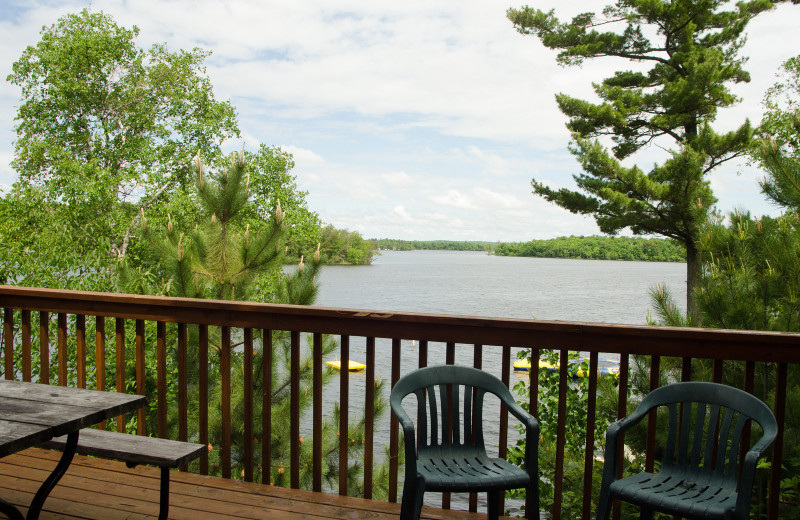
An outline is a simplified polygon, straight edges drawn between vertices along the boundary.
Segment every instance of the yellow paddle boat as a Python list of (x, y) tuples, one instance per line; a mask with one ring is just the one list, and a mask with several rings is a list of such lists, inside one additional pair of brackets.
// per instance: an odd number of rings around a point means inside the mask
[[(365, 370), (366, 365), (349, 359), (348, 364), (348, 370), (352, 372), (356, 372)], [(333, 361), (327, 361), (325, 364), (337, 370), (341, 370), (341, 360), (335, 360)]]
[[(619, 366), (598, 366), (598, 371), (601, 376), (609, 374), (619, 377)], [(513, 367), (515, 371), (529, 371), (531, 367), (530, 360), (526, 359), (514, 361)], [(559, 363), (553, 364), (545, 361), (539, 360), (539, 368), (544, 368), (554, 372), (560, 369)], [(581, 367), (574, 373), (571, 372), (572, 377), (584, 378), (587, 375)]]

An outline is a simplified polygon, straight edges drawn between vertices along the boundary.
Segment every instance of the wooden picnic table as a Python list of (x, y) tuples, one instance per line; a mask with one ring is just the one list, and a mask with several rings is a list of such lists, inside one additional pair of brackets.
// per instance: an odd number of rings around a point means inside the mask
[(15, 381), (0, 380), (0, 458), (5, 456), (38, 445), (55, 437), (68, 435), (67, 445), (58, 463), (51, 474), (42, 484), (31, 503), (26, 517), (13, 505), (0, 498), (0, 511), (12, 520), (37, 519), (47, 497), (69, 466), (76, 451), (80, 429), (137, 409), (147, 404), (144, 396), (73, 388)]

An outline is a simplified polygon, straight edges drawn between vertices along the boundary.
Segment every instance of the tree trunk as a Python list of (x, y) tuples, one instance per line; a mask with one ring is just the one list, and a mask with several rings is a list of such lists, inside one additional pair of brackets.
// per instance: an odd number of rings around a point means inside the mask
[(692, 241), (685, 244), (686, 249), (687, 265), (687, 280), (686, 284), (687, 290), (686, 299), (687, 311), (687, 315), (692, 319), (695, 326), (700, 326), (700, 316), (693, 297), (693, 294), (700, 279), (701, 267), (701, 258), (700, 251)]

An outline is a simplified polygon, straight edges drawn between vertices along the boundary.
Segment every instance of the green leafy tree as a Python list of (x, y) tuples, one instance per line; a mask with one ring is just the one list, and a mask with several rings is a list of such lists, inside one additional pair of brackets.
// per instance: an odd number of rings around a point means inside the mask
[[(573, 176), (580, 191), (551, 188), (541, 181), (532, 180), (533, 192), (573, 212), (593, 215), (602, 231), (613, 234), (628, 227), (634, 234), (656, 234), (675, 239), (685, 246), (687, 258), (687, 305), (693, 314), (694, 303), (691, 297), (700, 275), (699, 234), (715, 201), (706, 175), (725, 162), (745, 154), (753, 133), (747, 120), (733, 131), (719, 134), (711, 127), (719, 109), (731, 106), (738, 101), (728, 85), (749, 81), (749, 75), (743, 68), (745, 60), (737, 55), (744, 42), (744, 30), (751, 19), (778, 3), (764, 0), (743, 1), (734, 5), (718, 0), (710, 1), (622, 0), (605, 8), (601, 15), (583, 12), (564, 24), (553, 13), (526, 7), (508, 10), (508, 16), (520, 33), (536, 35), (546, 47), (559, 50), (558, 62), (563, 65), (581, 65), (584, 60), (603, 57), (622, 58), (640, 66), (640, 70), (621, 70), (593, 86), (601, 102), (595, 103), (560, 94), (555, 97), (561, 111), (570, 118), (567, 126), (573, 133), (572, 150), (584, 172)], [(627, 167), (621, 163), (646, 146), (671, 142), (666, 160), (646, 172), (638, 166)], [(614, 146), (609, 151), (596, 139), (609, 135)]]
[[(587, 434), (587, 414), (589, 395), (589, 378), (574, 376), (581, 373), (589, 374), (588, 362), (576, 352), (569, 352), (568, 373), (571, 379), (566, 389), (566, 408), (569, 412), (565, 420), (563, 463), (564, 467), (561, 501), (558, 505), (564, 518), (579, 518), (582, 514), (584, 479), (588, 477), (593, 481), (593, 503), (597, 503), (603, 466), (595, 463), (593, 475), (584, 476), (585, 442)], [(537, 418), (540, 426), (539, 461), (541, 472), (546, 475), (555, 475), (555, 465), (560, 455), (557, 449), (559, 434), (558, 430), (559, 372), (551, 368), (560, 366), (559, 350), (542, 349), (539, 358), (548, 365), (539, 366)], [(606, 373), (598, 376), (598, 405), (594, 427), (594, 438), (601, 442), (608, 426), (616, 417), (615, 409), (617, 380), (615, 375)], [(551, 512), (555, 506), (555, 486), (552, 480), (539, 478), (540, 509)], [(509, 450), (508, 460), (519, 465), (524, 464), (525, 440), (522, 436)], [(520, 405), (527, 408), (530, 394), (530, 386), (526, 378), (521, 378), (514, 386)], [(531, 361), (531, 350), (524, 350), (519, 353), (520, 359)], [(522, 499), (522, 491), (516, 490), (511, 495)], [(537, 361), (533, 361), (532, 366), (537, 366)]]
[[(700, 289), (693, 294), (704, 326), (716, 328), (800, 332), (800, 111), (797, 104), (800, 96), (800, 62), (795, 57), (783, 65), (783, 80), (768, 91), (765, 103), (767, 109), (762, 126), (764, 134), (751, 151), (754, 161), (767, 173), (760, 187), (769, 200), (785, 212), (780, 216), (755, 218), (748, 213), (733, 213), (726, 222), (721, 220), (707, 224), (702, 237), (703, 265)], [(784, 463), (781, 487), (781, 518), (800, 518), (797, 507), (800, 503), (800, 412), (800, 369), (790, 365), (788, 372), (786, 416), (784, 427)], [(661, 323), (676, 326), (691, 324), (677, 310), (668, 291), (659, 288), (652, 295)], [(767, 403), (774, 403), (775, 365), (765, 363), (757, 373), (754, 387), (757, 395)], [(743, 379), (743, 366), (735, 366), (725, 370), (724, 377), (734, 385)], [(711, 367), (696, 359), (692, 372), (709, 374)]]
[(370, 264), (376, 252), (376, 246), (374, 242), (370, 241), (365, 241), (357, 231), (350, 231), (342, 229), (338, 229), (329, 224), (322, 229), (321, 236), (321, 248), (322, 254), (326, 261), (330, 263), (363, 265)]
[(230, 103), (217, 101), (202, 63), (210, 53), (200, 50), (171, 52), (161, 43), (146, 51), (136, 46), (137, 28), (127, 29), (116, 24), (110, 16), (85, 9), (79, 13), (66, 15), (42, 30), (39, 44), (27, 48), (13, 65), (7, 80), (21, 89), (21, 101), (17, 113), (15, 156), (11, 164), (20, 175), (4, 207), (4, 216), (14, 219), (11, 227), (28, 233), (3, 237), (2, 256), (7, 281), (30, 285), (109, 289), (113, 256), (126, 255), (139, 210), (144, 208), (152, 211), (172, 194), (191, 185), (192, 178), (187, 159), (198, 151), (207, 156), (212, 155), (224, 139), (239, 135), (234, 110)]
[[(201, 221), (183, 225), (168, 215), (165, 228), (152, 225), (143, 213), (140, 218), (140, 233), (149, 250), (136, 260), (144, 260), (137, 267), (127, 260), (121, 263), (120, 278), (122, 288), (129, 291), (185, 297), (259, 301), (299, 305), (311, 305), (316, 297), (317, 279), (322, 263), (319, 249), (301, 258), (298, 268), (292, 274), (283, 274), (281, 268), (284, 258), (287, 215), (276, 198), (274, 211), (262, 216), (259, 225), (251, 225), (269, 190), (265, 182), (255, 191), (243, 152), (232, 156), (224, 168), (207, 176), (199, 157), (195, 159), (197, 174), (195, 203), (198, 209)], [(290, 337), (287, 332), (274, 332), (270, 342), (256, 336), (254, 344), (253, 395), (260, 396), (263, 392), (262, 369), (264, 344), (272, 344), (272, 415), (275, 419), (271, 439), (265, 439), (257, 420), (254, 429), (256, 459), (265, 441), (270, 443), (274, 457), (270, 468), (260, 468), (254, 472), (257, 479), (278, 485), (287, 485), (290, 472), (290, 395), (288, 391), (291, 370)], [(231, 386), (232, 469), (234, 477), (244, 471), (244, 352), (239, 348), (243, 341), (236, 341), (229, 347)], [(323, 476), (331, 487), (338, 481), (339, 411), (336, 407), (323, 423)], [(359, 453), (363, 453), (364, 418), (351, 424), (347, 433), (353, 461), (348, 469), (351, 495), (360, 494), (356, 483), (362, 469)], [(222, 418), (219, 406), (211, 406), (209, 415), (210, 467), (213, 473), (221, 472), (221, 445)], [(209, 381), (211, 403), (220, 403), (223, 390), (219, 374), (224, 346), (217, 330), (209, 336), (210, 345), (218, 355), (210, 360)], [(300, 361), (301, 413), (311, 407), (313, 394), (312, 349), (308, 347)], [(311, 487), (311, 443), (301, 442), (301, 486)], [(381, 400), (382, 381), (376, 383), (376, 416), (385, 412), (386, 403)], [(333, 353), (337, 345), (330, 337), (324, 337), (322, 345), (323, 356)], [(197, 362), (197, 330), (193, 328), (189, 333), (195, 367)], [(261, 399), (255, 399), (252, 404), (255, 417), (261, 416)], [(323, 385), (330, 381), (333, 371), (324, 372)], [(190, 413), (195, 414), (198, 404), (195, 400)], [(177, 417), (173, 415), (173, 427), (177, 426)], [(199, 395), (196, 388), (189, 395)]]

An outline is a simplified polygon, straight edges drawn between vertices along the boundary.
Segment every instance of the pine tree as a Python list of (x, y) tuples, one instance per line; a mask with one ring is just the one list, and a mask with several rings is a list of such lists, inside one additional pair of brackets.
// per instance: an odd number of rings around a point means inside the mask
[[(722, 222), (709, 223), (702, 234), (703, 268), (699, 288), (693, 295), (704, 326), (714, 328), (800, 332), (800, 110), (783, 110), (768, 102), (771, 109), (764, 128), (774, 131), (778, 137), (766, 134), (758, 141), (751, 152), (755, 160), (767, 173), (760, 186), (768, 199), (785, 211), (781, 216), (756, 218), (747, 213), (737, 212), (729, 216), (729, 225)], [(800, 370), (790, 365), (788, 372), (787, 412), (784, 425), (784, 467), (781, 502), (788, 505), (800, 499), (800, 421)], [(680, 327), (687, 324), (676, 309), (668, 292), (660, 288), (652, 294), (661, 324)], [(756, 373), (755, 394), (767, 403), (774, 403), (775, 376), (774, 366), (765, 363)], [(735, 386), (744, 379), (742, 363), (725, 368), (724, 381)], [(700, 377), (710, 377), (710, 363), (695, 359), (691, 370)], [(794, 66), (795, 80), (800, 79), (800, 63), (796, 58), (783, 66), (788, 70)], [(778, 515), (782, 518), (798, 518), (795, 508), (787, 507)], [(795, 81), (795, 98), (800, 94), (800, 82)]]
[[(623, 70), (593, 86), (601, 102), (595, 103), (560, 94), (555, 97), (561, 111), (570, 118), (567, 126), (573, 134), (572, 152), (578, 159), (584, 172), (573, 176), (580, 191), (552, 188), (542, 181), (532, 180), (533, 192), (575, 213), (593, 215), (602, 232), (613, 234), (628, 227), (634, 234), (657, 234), (680, 241), (687, 250), (687, 306), (693, 315), (694, 303), (691, 297), (700, 274), (699, 234), (715, 201), (706, 176), (720, 165), (746, 153), (753, 132), (747, 120), (733, 131), (718, 135), (711, 126), (719, 109), (733, 105), (738, 99), (729, 89), (729, 84), (750, 81), (738, 52), (744, 42), (744, 30), (751, 19), (779, 2), (756, 0), (733, 4), (720, 1), (622, 0), (606, 7), (601, 14), (583, 13), (562, 24), (551, 11), (547, 13), (528, 7), (509, 10), (508, 15), (520, 33), (536, 35), (546, 47), (560, 50), (557, 60), (564, 65), (580, 65), (587, 59), (610, 57), (649, 67), (644, 71)], [(668, 148), (667, 160), (646, 172), (638, 166), (626, 167), (621, 162), (653, 143)], [(595, 139), (610, 136), (614, 146), (610, 152)]]
[[(140, 236), (148, 244), (150, 263), (135, 267), (122, 260), (120, 271), (120, 288), (129, 291), (184, 297), (255, 301), (300, 305), (312, 304), (316, 296), (318, 276), (322, 265), (319, 248), (307, 259), (302, 256), (297, 269), (291, 274), (282, 273), (286, 215), (277, 200), (275, 212), (258, 227), (243, 222), (245, 214), (251, 216), (249, 184), (243, 153), (232, 155), (226, 168), (214, 173), (206, 172), (199, 156), (195, 158), (196, 180), (196, 201), (205, 220), (192, 226), (182, 226), (168, 215), (165, 229), (150, 225), (144, 213), (140, 215)], [(290, 338), (288, 332), (274, 331), (270, 342), (260, 337), (254, 338), (253, 396), (262, 396), (262, 379), (263, 345), (272, 344), (272, 439), (263, 439), (259, 420), (254, 421), (254, 460), (260, 460), (263, 442), (271, 442), (272, 468), (255, 468), (254, 477), (265, 483), (287, 485), (290, 472), (286, 454), (290, 452), (289, 412)], [(231, 435), (233, 476), (244, 475), (244, 358), (241, 338), (233, 338), (231, 350)], [(221, 465), (219, 446), (221, 442), (222, 420), (219, 404), (222, 390), (219, 374), (222, 342), (218, 331), (209, 331), (209, 345), (218, 355), (209, 357), (209, 369), (209, 468), (212, 473), (219, 474)], [(338, 480), (338, 407), (323, 423), (323, 476), (331, 486)], [(362, 469), (358, 458), (363, 444), (364, 420), (353, 422), (347, 434), (351, 441), (351, 465), (348, 469), (353, 494), (357, 494), (356, 477)], [(300, 362), (301, 414), (312, 405), (312, 348), (310, 340)], [(311, 443), (301, 443), (300, 486), (311, 487)], [(198, 328), (189, 329), (190, 366), (197, 366)], [(382, 382), (376, 382), (376, 417), (387, 409), (381, 398)], [(337, 344), (331, 337), (324, 337), (322, 344), (323, 356), (336, 351)], [(188, 394), (197, 397), (199, 389), (195, 373), (190, 375), (193, 387)], [(254, 417), (261, 417), (261, 398), (253, 401)], [(198, 404), (196, 397), (190, 404), (190, 416), (196, 416)], [(334, 373), (326, 371), (323, 376), (323, 385), (329, 382)], [(177, 428), (176, 410), (171, 410), (173, 429)]]

